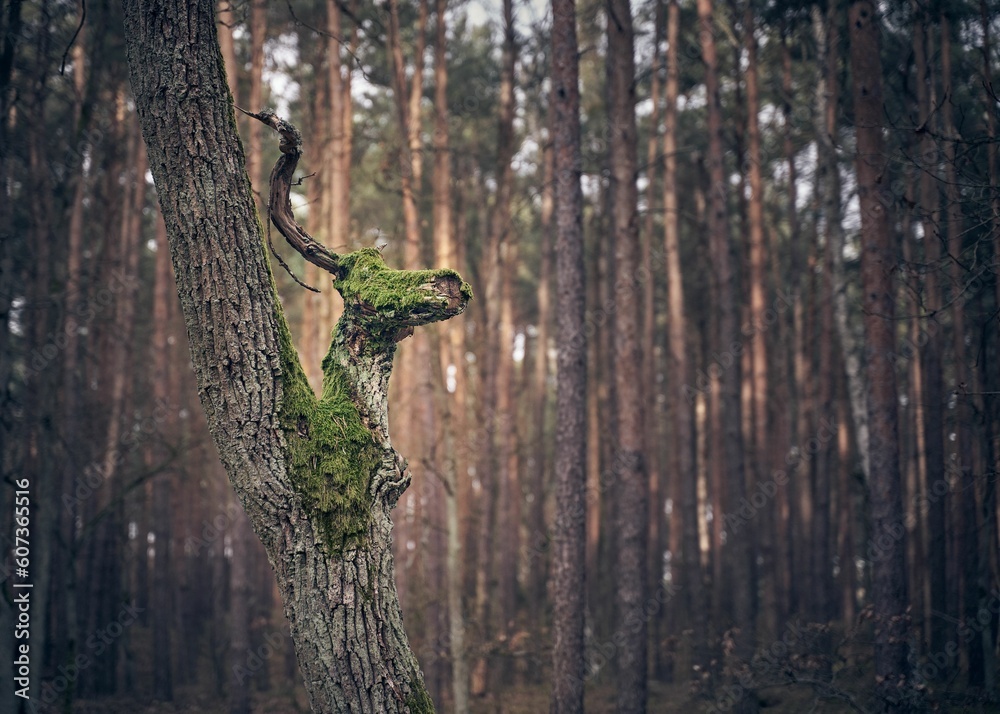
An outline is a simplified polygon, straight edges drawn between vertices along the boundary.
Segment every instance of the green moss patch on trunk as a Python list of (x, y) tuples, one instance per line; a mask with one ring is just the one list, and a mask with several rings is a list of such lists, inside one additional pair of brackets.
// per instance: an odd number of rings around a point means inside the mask
[(364, 424), (353, 398), (347, 377), (335, 360), (325, 360), (324, 396), (317, 399), (301, 367), (284, 318), (279, 320), (281, 337), (282, 398), (279, 419), (288, 449), (288, 467), (290, 479), (317, 524), (329, 552), (334, 553), (361, 544), (368, 530), (371, 510), (369, 487), (373, 476), (381, 462), (381, 450), (372, 433)]

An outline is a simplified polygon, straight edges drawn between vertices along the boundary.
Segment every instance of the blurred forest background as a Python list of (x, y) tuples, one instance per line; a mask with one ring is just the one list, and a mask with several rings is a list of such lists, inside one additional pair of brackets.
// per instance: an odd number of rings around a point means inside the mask
[[(860, 226), (846, 4), (745, 0), (634, 0), (640, 259), (633, 281), (616, 282), (609, 202), (611, 130), (604, 3), (584, 0), (578, 6), (587, 305), (586, 617), (588, 709), (610, 712), (616, 669), (618, 532), (616, 443), (638, 422), (646, 466), (647, 617), (651, 711), (728, 711), (733, 657), (742, 657), (763, 704), (782, 711), (872, 711), (872, 566), (897, 545), (905, 549), (909, 661), (931, 704), (953, 711), (997, 711), (998, 541), (1000, 168), (997, 164), (998, 5), (994, 0), (916, 0), (879, 6), (886, 159), (877, 198), (890, 217), (895, 257), (895, 371), (903, 510), (892, 528), (876, 534), (869, 527), (869, 425), (859, 269)], [(226, 480), (198, 402), (161, 217), (131, 99), (119, 3), (4, 0), (0, 17), (0, 411), (4, 524), (13, 510), (14, 479), (29, 477), (32, 491), (33, 664), (38, 711), (306, 711), (305, 697), (270, 566)], [(299, 221), (334, 251), (377, 245), (392, 267), (454, 266), (473, 285), (477, 298), (463, 317), (420, 331), (398, 351), (390, 413), (394, 445), (409, 461), (414, 481), (394, 512), (396, 575), (408, 634), (438, 708), (454, 711), (454, 672), (466, 672), (471, 711), (538, 712), (548, 708), (553, 593), (550, 588), (556, 376), (552, 133), (549, 92), (552, 15), (545, 3), (520, 0), (396, 0), (375, 6), (358, 0), (224, 1), (218, 5), (220, 43), (236, 104), (254, 111), (271, 106), (303, 130), (305, 177), (295, 197)], [(276, 240), (275, 249), (312, 294), (274, 263), (275, 278), (306, 369), (316, 386), (340, 299), (319, 271)], [(268, 173), (278, 155), (276, 137), (240, 117), (248, 167), (263, 215)], [(0, 652), (13, 652), (12, 526), (4, 525)], [(621, 361), (612, 328), (619, 304), (637, 308), (641, 362)], [(642, 385), (632, 418), (623, 419), (614, 394), (620, 377)], [(714, 150), (722, 151), (725, 192), (709, 191)], [(710, 82), (722, 100), (717, 134), (710, 130)], [(0, 702), (17, 701), (4, 663)], [(752, 633), (751, 650), (731, 646), (738, 632)], [(730, 305), (737, 324), (718, 323)]]

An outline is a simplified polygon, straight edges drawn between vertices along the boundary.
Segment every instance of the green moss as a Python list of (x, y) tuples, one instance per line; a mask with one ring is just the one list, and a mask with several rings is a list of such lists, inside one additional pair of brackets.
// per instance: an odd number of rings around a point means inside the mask
[(435, 714), (435, 709), (432, 701), (419, 676), (413, 679), (411, 694), (403, 701), (411, 714)]
[[(278, 418), (288, 447), (287, 462), (290, 479), (316, 523), (330, 552), (339, 552), (362, 542), (368, 530), (371, 507), (369, 492), (372, 477), (381, 465), (382, 450), (357, 409), (351, 378), (336, 357), (345, 338), (339, 325), (331, 349), (323, 363), (324, 381), (321, 399), (316, 398), (301, 367), (279, 304), (278, 314), (283, 396)], [(354, 317), (364, 323), (370, 349), (392, 350), (401, 327), (448, 317), (449, 298), (429, 288), (437, 277), (460, 277), (452, 270), (399, 271), (387, 268), (378, 250), (369, 247), (340, 257), (340, 276), (334, 283), (346, 302), (365, 306)], [(471, 299), (471, 288), (462, 282), (461, 295)]]
[[(429, 286), (436, 277), (452, 277), (462, 280), (456, 271), (448, 269), (424, 270), (394, 270), (386, 266), (379, 251), (373, 248), (366, 248), (341, 257), (342, 276), (334, 284), (345, 300), (357, 299), (377, 310), (385, 311), (384, 317), (391, 319), (394, 313), (404, 315), (419, 307), (445, 307), (448, 303), (447, 296), (437, 295), (429, 290), (418, 290), (422, 286)], [(468, 298), (472, 298), (472, 290), (467, 283), (462, 283), (461, 293)]]
[(342, 367), (333, 360), (325, 360), (324, 395), (317, 400), (302, 369), (285, 322), (282, 318), (279, 322), (283, 395), (279, 418), (288, 448), (287, 460), (289, 476), (320, 532), (329, 551), (336, 552), (361, 543), (367, 533), (371, 506), (368, 492), (371, 479), (380, 464), (381, 454), (372, 434), (364, 424), (351, 396), (349, 383)]

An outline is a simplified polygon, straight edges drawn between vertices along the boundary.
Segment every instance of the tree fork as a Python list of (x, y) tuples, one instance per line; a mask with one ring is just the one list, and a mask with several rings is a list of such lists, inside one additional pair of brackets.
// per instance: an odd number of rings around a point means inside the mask
[(324, 363), (323, 394), (318, 400), (310, 388), (290, 336), (264, 251), (262, 228), (254, 203), (217, 42), (212, 2), (124, 0), (125, 24), (135, 100), (165, 221), (202, 404), (228, 475), (274, 568), (313, 712), (428, 712), (434, 710), (403, 628), (393, 573), (390, 509), (409, 482), (404, 463), (389, 441), (386, 391), (396, 344), (417, 326), (461, 314), (472, 295), (469, 286), (452, 270), (402, 271), (389, 269), (374, 248), (338, 256), (314, 240), (295, 222), (287, 196), (301, 150), (301, 137), (292, 125), (267, 112), (253, 115), (280, 133), (282, 154), (271, 176), (270, 213), (277, 230), (308, 260), (330, 273), (346, 304)]

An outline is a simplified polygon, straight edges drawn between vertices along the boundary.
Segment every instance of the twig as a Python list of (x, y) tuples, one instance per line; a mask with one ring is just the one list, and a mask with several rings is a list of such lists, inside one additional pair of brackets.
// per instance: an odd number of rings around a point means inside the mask
[(79, 23), (64, 52), (61, 60), (60, 71), (60, 75), (64, 74), (67, 58), (76, 40), (84, 25), (86, 17), (86, 0), (81, 0), (81, 14)]

